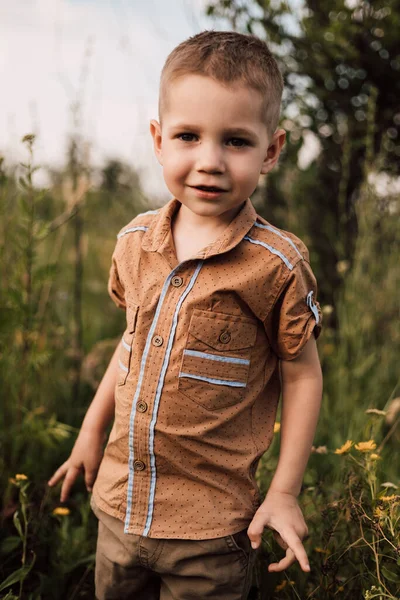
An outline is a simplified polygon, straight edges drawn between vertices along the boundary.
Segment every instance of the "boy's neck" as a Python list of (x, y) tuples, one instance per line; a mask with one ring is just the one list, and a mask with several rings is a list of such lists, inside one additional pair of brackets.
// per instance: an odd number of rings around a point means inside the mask
[(218, 217), (210, 217), (198, 215), (181, 203), (176, 213), (174, 214), (173, 221), (175, 227), (179, 227), (184, 226), (186, 232), (202, 233), (205, 234), (219, 233), (226, 228), (237, 215), (243, 207), (244, 201), (241, 205), (231, 210), (224, 213)]

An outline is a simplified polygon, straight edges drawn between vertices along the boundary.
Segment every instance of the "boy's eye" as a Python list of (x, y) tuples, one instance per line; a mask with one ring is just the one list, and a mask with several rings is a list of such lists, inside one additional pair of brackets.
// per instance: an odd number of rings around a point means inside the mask
[[(231, 138), (226, 141), (227, 144), (237, 148), (241, 148), (245, 146), (249, 146), (251, 143), (243, 138)], [(198, 136), (195, 134), (184, 132), (185, 133), (180, 133), (175, 136), (183, 142), (190, 142), (194, 141)]]
[(189, 142), (193, 141), (193, 138), (196, 137), (194, 134), (188, 133), (181, 133), (177, 135), (177, 138), (180, 139), (185, 142)]
[(249, 143), (247, 140), (246, 140), (242, 138), (232, 138), (228, 141), (232, 143), (231, 145), (235, 147), (242, 147), (250, 144)]

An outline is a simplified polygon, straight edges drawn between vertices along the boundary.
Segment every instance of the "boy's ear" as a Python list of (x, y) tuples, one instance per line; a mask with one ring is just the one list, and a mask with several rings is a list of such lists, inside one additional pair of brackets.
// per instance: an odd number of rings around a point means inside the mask
[(285, 142), (286, 136), (286, 132), (282, 129), (277, 129), (273, 135), (272, 139), (268, 147), (267, 153), (263, 162), (261, 170), (261, 174), (265, 174), (271, 171), (277, 162), (280, 154)]
[(153, 118), (150, 122), (150, 132), (152, 136), (153, 140), (154, 150), (159, 163), (162, 167), (162, 140), (161, 127), (158, 121)]

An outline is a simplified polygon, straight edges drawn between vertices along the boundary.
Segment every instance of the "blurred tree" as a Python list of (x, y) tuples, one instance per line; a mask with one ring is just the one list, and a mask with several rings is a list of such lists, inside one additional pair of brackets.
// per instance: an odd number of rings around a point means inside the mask
[[(400, 143), (399, 139), (400, 117), (399, 97), (400, 93), (400, 51), (398, 40), (400, 25), (400, 0), (377, 0), (372, 3), (360, 0), (328, 0), (321, 4), (313, 0), (304, 0), (301, 4), (275, 0), (217, 0), (208, 4), (207, 15), (228, 20), (233, 28), (265, 38), (277, 58), (285, 80), (285, 92), (283, 100), (282, 125), (288, 132), (288, 142), (279, 169), (268, 177), (266, 189), (265, 217), (279, 226), (293, 229), (310, 246), (323, 301), (331, 303), (342, 278), (336, 266), (352, 260), (357, 229), (354, 207), (363, 177), (366, 145), (368, 102), (374, 109), (373, 148), (375, 153), (383, 150), (384, 160), (382, 168), (393, 175), (399, 175)], [(321, 150), (317, 159), (301, 169), (297, 165), (307, 137), (317, 142)]]

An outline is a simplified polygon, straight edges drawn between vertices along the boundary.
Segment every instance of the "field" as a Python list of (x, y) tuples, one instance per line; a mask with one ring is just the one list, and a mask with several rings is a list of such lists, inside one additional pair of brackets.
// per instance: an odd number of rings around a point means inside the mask
[[(105, 290), (116, 232), (136, 214), (149, 208), (133, 172), (129, 172), (129, 184), (114, 186), (111, 165), (99, 185), (92, 184), (90, 170), (73, 147), (68, 164), (46, 191), (34, 187), (34, 137), (25, 136), (26, 163), (13, 170), (0, 163), (0, 291), (0, 362), (2, 409), (0, 416), (0, 472), (2, 523), (0, 543), (0, 599), (67, 600), (93, 597), (93, 572), (97, 522), (90, 510), (88, 495), (81, 479), (66, 506), (59, 503), (59, 488), (50, 490), (45, 482), (68, 455), (81, 422), (122, 329), (123, 314), (114, 307)], [(324, 376), (324, 389), (321, 415), (300, 498), (311, 535), (305, 542), (312, 570), (307, 576), (295, 565), (282, 574), (268, 574), (266, 565), (282, 553), (266, 530), (251, 594), (252, 599), (287, 598), (327, 600), (395, 599), (400, 597), (400, 521), (399, 442), (400, 398), (399, 375), (400, 338), (399, 317), (400, 263), (399, 197), (394, 194), (379, 194), (372, 174), (379, 172), (379, 160), (370, 156), (356, 202), (357, 232), (352, 260), (338, 260), (335, 275), (341, 282), (331, 303), (323, 303), (324, 327), (318, 345)], [(273, 444), (260, 463), (257, 478), (264, 493), (276, 466), (279, 449), (279, 417)]]

